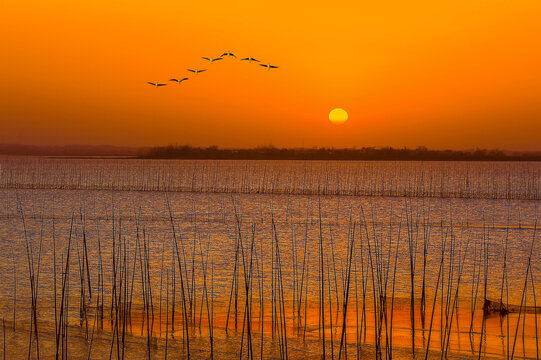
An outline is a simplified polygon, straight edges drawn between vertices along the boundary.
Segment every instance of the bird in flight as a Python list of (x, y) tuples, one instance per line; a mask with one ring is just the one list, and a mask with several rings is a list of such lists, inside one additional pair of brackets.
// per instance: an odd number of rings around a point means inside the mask
[(188, 80), (190, 79), (186, 78), (177, 78), (179, 79), (171, 78), (173, 79), (169, 79), (169, 81), (174, 81), (178, 83), (180, 85), (183, 81)]
[(215, 61), (222, 60), (222, 57), (215, 58), (211, 57), (210, 58), (206, 57), (201, 57), (206, 60), (207, 60), (211, 63), (213, 63)]
[(206, 71), (206, 69), (197, 70), (187, 69), (189, 71), (195, 73), (195, 75), (197, 75), (202, 72)]
[(278, 68), (279, 67), (269, 64), (258, 64), (261, 66), (265, 67), (269, 70), (274, 68)]
[(156, 88), (162, 86), (166, 86), (167, 84), (160, 83), (156, 82), (146, 82), (149, 84), (156, 87)]
[(222, 58), (226, 56), (232, 57), (236, 58), (235, 54), (234, 54), (230, 52), (227, 52), (223, 53), (220, 57)]
[(242, 59), (240, 60), (242, 61), (246, 60), (249, 61), (251, 63), (252, 61), (259, 62), (260, 62), (260, 61), (250, 56)]

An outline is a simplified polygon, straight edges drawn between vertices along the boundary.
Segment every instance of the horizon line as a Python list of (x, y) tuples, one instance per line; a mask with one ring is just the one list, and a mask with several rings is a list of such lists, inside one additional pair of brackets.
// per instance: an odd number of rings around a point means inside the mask
[(484, 148), (480, 147), (470, 148), (460, 148), (456, 149), (448, 148), (432, 148), (422, 145), (412, 147), (406, 146), (395, 147), (390, 145), (382, 146), (359, 146), (341, 147), (317, 145), (311, 146), (293, 146), (289, 147), (270, 144), (240, 147), (212, 145), (194, 145), (182, 144), (150, 145), (122, 145), (100, 144), (101, 145), (77, 143), (61, 145), (45, 144), (11, 143), (0, 143), (0, 153), (7, 148), (26, 148), (41, 149), (45, 150), (77, 148), (89, 148), (97, 150), (102, 149), (111, 148), (119, 150), (131, 150), (135, 151), (165, 148), (181, 148), (204, 149), (229, 150), (257, 150), (266, 149), (289, 150), (314, 150), (318, 149), (333, 150), (361, 150), (365, 149), (382, 150), (411, 150), (434, 151), (445, 152), (449, 151), (456, 152), (468, 152), (485, 151), (492, 152), (497, 151), (506, 153), (523, 154), (532, 154), (541, 153), (541, 148), (536, 150), (517, 150), (502, 148)]

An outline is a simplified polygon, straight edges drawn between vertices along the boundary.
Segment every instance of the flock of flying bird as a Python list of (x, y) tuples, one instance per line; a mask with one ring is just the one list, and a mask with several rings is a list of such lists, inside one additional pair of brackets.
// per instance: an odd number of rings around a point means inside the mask
[[(236, 55), (230, 52), (225, 52), (220, 56), (216, 58), (210, 57), (201, 57), (208, 61), (212, 64), (216, 61), (222, 60), (225, 57), (230, 57), (237, 58)], [(279, 67), (269, 64), (263, 64), (258, 60), (250, 56), (245, 58), (240, 59), (241, 61), (256, 62), (261, 63), (257, 65), (259, 65), (268, 69), (268, 70), (277, 68)], [(184, 81), (189, 80), (189, 78), (185, 77), (183, 78), (175, 78), (169, 79), (169, 81), (176, 82), (180, 85)], [(188, 71), (198, 75), (207, 69), (187, 69)], [(149, 84), (157, 88), (158, 87), (167, 85), (166, 83), (152, 82), (146, 82)]]

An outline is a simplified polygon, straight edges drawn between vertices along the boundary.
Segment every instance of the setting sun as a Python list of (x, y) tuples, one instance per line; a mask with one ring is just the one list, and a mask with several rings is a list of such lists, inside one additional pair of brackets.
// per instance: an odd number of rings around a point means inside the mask
[(348, 113), (344, 110), (340, 108), (334, 108), (329, 114), (329, 119), (333, 124), (340, 125), (345, 123), (348, 119)]

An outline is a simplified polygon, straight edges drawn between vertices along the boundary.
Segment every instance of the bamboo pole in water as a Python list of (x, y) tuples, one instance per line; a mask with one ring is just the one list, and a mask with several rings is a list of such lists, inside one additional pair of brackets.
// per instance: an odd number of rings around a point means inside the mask
[(182, 272), (181, 259), (179, 251), (175, 228), (173, 218), (172, 212), (168, 196), (166, 194), (166, 201), (169, 212), (169, 216), (172, 229), (173, 238), (175, 247), (175, 251), (177, 256), (177, 260), (179, 268), (180, 281), (181, 285), (181, 298), (183, 307), (184, 321), (185, 322), (184, 329), (184, 338), (186, 342), (187, 359), (191, 358), (190, 357), (189, 333), (188, 322), (188, 316), (187, 312), (186, 299), (184, 285), (184, 277)]
[(530, 276), (531, 262), (532, 255), (535, 243), (537, 226), (537, 218), (535, 221), (532, 238), (528, 256), (526, 271), (520, 306), (514, 338), (512, 350), (511, 355), (511, 359), (515, 358), (514, 357), (516, 343), (518, 334), (518, 330), (520, 322), (522, 311), (525, 304), (525, 298), (527, 293), (527, 289), (528, 277)]
[(325, 347), (326, 349), (325, 330), (325, 322), (324, 289), (324, 278), (323, 255), (323, 239), (322, 226), (321, 203), (321, 197), (318, 195), (319, 224), (319, 281), (320, 294), (319, 303), (319, 310), (320, 322), (322, 337), (322, 359), (325, 360), (326, 354)]

